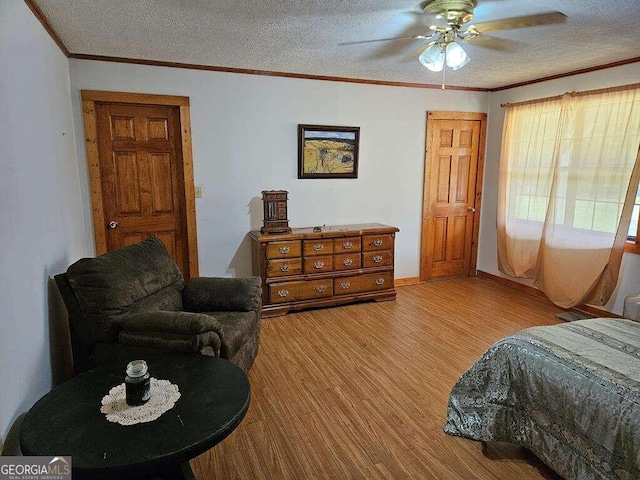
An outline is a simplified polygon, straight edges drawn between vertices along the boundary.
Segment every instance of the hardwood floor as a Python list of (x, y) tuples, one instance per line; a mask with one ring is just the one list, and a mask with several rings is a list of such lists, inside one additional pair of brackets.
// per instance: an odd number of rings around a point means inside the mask
[(398, 288), (396, 302), (370, 303), (296, 313), (263, 321), (259, 354), (249, 376), (252, 386), (251, 407), (243, 423), (221, 444), (191, 462), (198, 479), (515, 479), (559, 478), (528, 451), (505, 444), (490, 444), (484, 453), (481, 443), (445, 435), (443, 429), (449, 392), (458, 377), (493, 343), (504, 336), (526, 327), (558, 323), (555, 314), (560, 310), (549, 302), (483, 279), (464, 278)]

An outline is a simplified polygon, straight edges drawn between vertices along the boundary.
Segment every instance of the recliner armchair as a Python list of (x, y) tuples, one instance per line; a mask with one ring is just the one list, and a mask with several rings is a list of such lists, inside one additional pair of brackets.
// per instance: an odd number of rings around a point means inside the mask
[(261, 281), (259, 277), (241, 278), (216, 278), (206, 277), (192, 278), (185, 284), (181, 272), (159, 239), (151, 238), (139, 243), (123, 247), (94, 258), (84, 258), (71, 265), (65, 274), (56, 275), (55, 280), (68, 310), (75, 374), (102, 364), (119, 360), (128, 361), (138, 358), (147, 358), (169, 352), (200, 353), (218, 356), (230, 360), (246, 372), (252, 365), (258, 350), (261, 318)]

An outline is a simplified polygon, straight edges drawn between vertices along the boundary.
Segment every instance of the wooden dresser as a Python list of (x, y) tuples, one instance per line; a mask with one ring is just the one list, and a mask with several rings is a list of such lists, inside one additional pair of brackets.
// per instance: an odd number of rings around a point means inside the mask
[(261, 234), (258, 230), (249, 233), (252, 242), (253, 264), (253, 274), (261, 277), (263, 284), (263, 317), (282, 315), (291, 311), (310, 307), (333, 306), (364, 300), (393, 300), (396, 296), (394, 285), (394, 234), (399, 231), (396, 227), (373, 223), (322, 227), (322, 232), (313, 232), (313, 228), (298, 228), (287, 234)]

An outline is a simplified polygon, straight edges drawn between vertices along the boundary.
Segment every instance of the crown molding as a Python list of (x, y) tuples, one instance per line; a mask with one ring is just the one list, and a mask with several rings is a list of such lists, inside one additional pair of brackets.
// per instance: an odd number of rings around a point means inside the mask
[(70, 56), (70, 52), (55, 31), (48, 21), (46, 17), (37, 5), (34, 0), (24, 0), (26, 4), (45, 29), (62, 52), (68, 59)]
[(597, 66), (589, 67), (564, 73), (549, 76), (536, 79), (503, 86), (490, 89), (487, 90), (490, 92), (495, 92), (518, 87), (524, 86), (547, 81), (591, 72), (599, 70), (611, 68), (634, 63), (640, 62), (640, 56), (628, 59)]
[[(430, 89), (442, 89), (441, 85), (366, 79), (345, 77), (318, 75), (239, 68), (164, 61), (118, 57), (70, 53), (69, 58), (76, 59), (98, 61), (133, 64), (187, 69), (230, 73), (254, 75), (278, 77), (327, 81), (374, 85)], [(488, 92), (487, 88), (456, 86), (447, 86), (446, 90), (454, 90)]]

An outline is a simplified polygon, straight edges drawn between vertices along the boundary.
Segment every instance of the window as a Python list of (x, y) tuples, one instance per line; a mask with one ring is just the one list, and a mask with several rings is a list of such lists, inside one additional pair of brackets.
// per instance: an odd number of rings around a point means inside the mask
[[(635, 159), (637, 139), (638, 135), (628, 135), (629, 113), (622, 111), (620, 117), (608, 116), (603, 120), (597, 117), (603, 107), (602, 103), (587, 104), (582, 108), (580, 116), (570, 119), (575, 123), (568, 131), (571, 135), (570, 139), (558, 134), (560, 124), (567, 121), (565, 111), (561, 120), (562, 100), (556, 99), (545, 102), (524, 106), (510, 114), (516, 118), (511, 120), (505, 149), (509, 155), (507, 195), (508, 210), (513, 219), (517, 221), (519, 228), (523, 228), (523, 222), (545, 222), (549, 208), (554, 224), (571, 229), (607, 234), (615, 234), (622, 213), (629, 175), (629, 169)], [(634, 209), (634, 215), (629, 230), (629, 236), (635, 241), (640, 215), (640, 191)], [(612, 99), (605, 107), (617, 114), (619, 99)], [(554, 197), (550, 206), (550, 196)], [(556, 152), (557, 147), (563, 151)]]
[[(535, 284), (557, 305), (567, 308), (583, 303), (605, 304), (615, 289), (623, 249), (640, 252), (640, 242), (625, 242), (629, 233), (638, 237), (640, 203), (637, 198), (638, 174), (635, 167), (640, 143), (640, 84), (579, 93), (570, 93), (557, 97), (507, 105), (502, 140), (497, 227), (498, 241), (498, 260), (500, 271), (514, 277), (533, 278)], [(631, 212), (635, 213), (632, 229), (628, 231)]]

